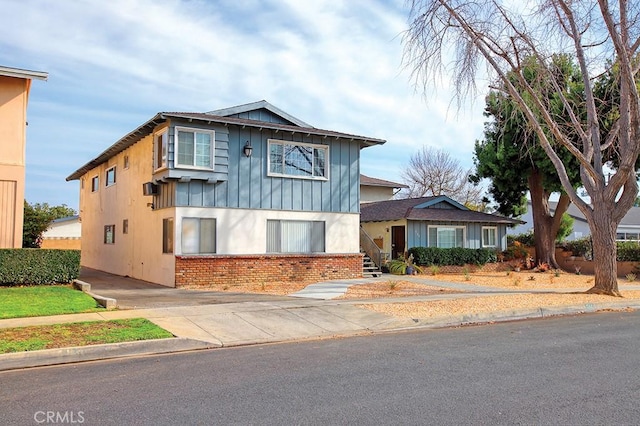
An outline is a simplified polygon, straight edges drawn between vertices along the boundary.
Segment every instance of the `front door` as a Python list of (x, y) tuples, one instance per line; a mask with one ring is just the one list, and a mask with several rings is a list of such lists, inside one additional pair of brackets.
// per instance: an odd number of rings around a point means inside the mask
[(405, 248), (405, 226), (391, 226), (391, 240), (392, 244), (391, 251), (391, 255), (392, 259), (396, 259), (400, 257), (404, 256)]

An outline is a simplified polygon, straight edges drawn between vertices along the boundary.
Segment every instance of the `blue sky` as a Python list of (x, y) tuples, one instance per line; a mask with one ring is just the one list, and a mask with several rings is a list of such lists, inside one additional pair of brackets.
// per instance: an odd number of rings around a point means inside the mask
[(78, 207), (78, 182), (65, 182), (67, 176), (159, 111), (205, 112), (264, 99), (292, 115), (318, 128), (387, 139), (387, 145), (362, 150), (361, 172), (374, 177), (397, 181), (410, 156), (425, 144), (445, 150), (465, 167), (471, 167), (473, 143), (482, 136), (483, 122), (481, 96), (459, 111), (453, 102), (446, 75), (426, 94), (416, 91), (409, 72), (402, 66), (402, 33), (407, 27), (405, 0), (259, 0), (82, 0), (62, 1), (28, 0), (0, 0), (0, 65), (49, 72), (49, 81), (33, 81), (28, 111), (26, 201), (45, 202)]

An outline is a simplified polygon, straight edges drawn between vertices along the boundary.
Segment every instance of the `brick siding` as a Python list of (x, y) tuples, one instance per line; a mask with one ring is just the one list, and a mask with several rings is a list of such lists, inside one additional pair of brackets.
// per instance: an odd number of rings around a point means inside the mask
[(362, 277), (363, 262), (361, 254), (307, 254), (281, 255), (248, 255), (176, 256), (175, 279), (175, 287), (192, 287), (216, 285), (229, 285), (241, 283), (258, 283), (281, 282), (313, 283), (328, 280), (358, 278)]

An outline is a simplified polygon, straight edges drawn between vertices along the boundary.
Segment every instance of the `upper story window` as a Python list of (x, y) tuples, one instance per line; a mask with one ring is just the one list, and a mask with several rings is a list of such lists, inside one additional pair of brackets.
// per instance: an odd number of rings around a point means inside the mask
[(125, 154), (123, 162), (123, 167), (124, 169), (128, 169), (129, 167), (129, 156)]
[(98, 177), (97, 175), (93, 177), (91, 183), (91, 191), (93, 192), (97, 192), (99, 189), (99, 175)]
[(177, 154), (175, 167), (188, 167), (209, 169), (213, 169), (213, 160), (215, 133), (210, 130), (176, 127), (176, 150)]
[(114, 166), (106, 170), (106, 185), (107, 187), (112, 185), (116, 183), (116, 167)]
[(282, 176), (315, 179), (328, 179), (328, 167), (327, 163), (329, 156), (329, 147), (324, 145), (290, 142), (270, 139), (268, 142), (269, 146), (269, 176)]
[(166, 129), (161, 132), (156, 134), (154, 138), (154, 169), (156, 170), (168, 167), (167, 166), (167, 134), (168, 134)]

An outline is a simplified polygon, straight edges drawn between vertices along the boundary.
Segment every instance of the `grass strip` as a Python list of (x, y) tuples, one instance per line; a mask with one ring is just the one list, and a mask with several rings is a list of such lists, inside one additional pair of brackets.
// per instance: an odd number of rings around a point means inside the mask
[(82, 322), (41, 326), (34, 326), (0, 329), (0, 353), (6, 353), (79, 346), (84, 346), (101, 344), (167, 338), (175, 337), (172, 334), (144, 318), (136, 318), (132, 319)]
[(0, 287), (0, 319), (80, 313), (93, 312), (104, 309), (90, 296), (83, 292), (76, 290), (71, 285), (56, 285), (52, 286)]

